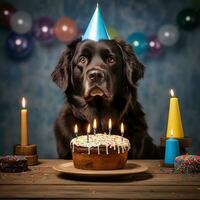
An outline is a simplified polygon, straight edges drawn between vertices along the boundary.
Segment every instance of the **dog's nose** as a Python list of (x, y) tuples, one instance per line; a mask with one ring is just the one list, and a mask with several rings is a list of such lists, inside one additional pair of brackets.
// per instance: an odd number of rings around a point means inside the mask
[(90, 70), (87, 74), (87, 78), (88, 76), (89, 81), (94, 82), (100, 82), (104, 81), (105, 76), (103, 71), (101, 71), (96, 69), (94, 70)]

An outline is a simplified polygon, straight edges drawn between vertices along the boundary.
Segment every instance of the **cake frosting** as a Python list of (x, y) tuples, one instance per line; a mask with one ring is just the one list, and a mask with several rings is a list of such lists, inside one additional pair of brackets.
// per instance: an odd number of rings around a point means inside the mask
[(121, 136), (117, 135), (109, 135), (105, 133), (104, 134), (100, 133), (94, 135), (93, 134), (89, 135), (89, 143), (87, 140), (88, 135), (82, 135), (71, 140), (72, 152), (74, 152), (75, 146), (78, 147), (83, 147), (88, 149), (88, 154), (90, 154), (90, 149), (93, 148), (97, 148), (98, 155), (99, 154), (101, 154), (101, 150), (103, 146), (104, 148), (105, 146), (106, 154), (109, 154), (109, 149), (111, 149), (116, 150), (117, 148), (118, 154), (121, 153), (122, 153), (126, 150), (127, 152), (130, 148), (130, 144), (129, 140)]

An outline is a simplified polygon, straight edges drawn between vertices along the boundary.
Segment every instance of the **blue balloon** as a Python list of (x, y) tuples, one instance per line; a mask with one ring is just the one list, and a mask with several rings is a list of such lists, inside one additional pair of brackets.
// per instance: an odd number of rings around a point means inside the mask
[(145, 54), (143, 53), (147, 52), (148, 48), (148, 40), (144, 34), (139, 32), (134, 32), (136, 33), (132, 33), (128, 38), (128, 41), (132, 46), (136, 54)]
[(19, 34), (12, 32), (8, 37), (6, 43), (6, 48), (9, 56), (16, 59), (22, 59), (28, 57), (31, 53), (33, 49), (33, 41), (32, 37), (28, 34)]

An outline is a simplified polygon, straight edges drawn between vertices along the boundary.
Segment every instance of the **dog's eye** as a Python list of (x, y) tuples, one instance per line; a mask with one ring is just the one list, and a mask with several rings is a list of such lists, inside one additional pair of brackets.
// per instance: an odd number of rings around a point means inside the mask
[(113, 64), (115, 61), (114, 57), (111, 56), (107, 58), (107, 62), (111, 64)]
[(80, 57), (78, 62), (81, 64), (85, 64), (87, 62), (87, 58), (84, 56), (82, 56)]

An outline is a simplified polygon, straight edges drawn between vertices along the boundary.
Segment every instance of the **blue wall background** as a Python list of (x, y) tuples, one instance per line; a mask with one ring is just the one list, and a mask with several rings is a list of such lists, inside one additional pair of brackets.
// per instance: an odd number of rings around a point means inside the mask
[[(6, 55), (5, 48), (5, 41), (10, 31), (1, 29), (0, 32), (0, 132), (0, 154), (12, 153), (13, 144), (20, 142), (20, 102), (22, 96), (26, 96), (28, 100), (29, 118), (29, 141), (38, 145), (39, 154), (41, 158), (52, 158), (57, 156), (53, 132), (53, 123), (63, 103), (64, 98), (61, 92), (51, 81), (50, 75), (65, 45), (57, 41), (53, 45), (46, 47), (35, 41), (35, 46), (34, 51), (30, 58), (22, 61), (16, 61), (12, 60)], [(146, 68), (145, 79), (140, 81), (139, 88), (139, 98), (143, 105), (147, 116), (147, 120), (149, 127), (149, 132), (157, 144), (159, 144), (160, 137), (165, 134), (168, 110), (169, 96), (169, 88), (175, 88), (177, 95), (180, 99), (180, 103), (185, 134), (193, 138), (193, 146), (189, 151), (193, 153), (200, 153), (200, 130), (199, 126), (200, 116), (200, 94), (199, 90), (200, 80), (200, 53), (199, 49), (200, 39), (200, 28), (190, 32), (181, 31), (181, 35), (179, 43), (175, 46), (171, 48), (166, 48), (164, 53), (161, 57), (155, 58), (146, 56), (139, 59), (145, 64)], [(131, 32), (140, 31), (149, 34), (156, 33), (163, 24), (175, 23), (177, 14), (181, 9), (192, 6), (192, 0), (184, 0), (180, 1), (176, 0), (139, 0), (128, 0), (124, 1), (116, 0), (103, 0), (99, 1), (104, 17), (106, 23), (116, 28), (122, 37), (126, 38)], [(84, 30), (87, 25), (96, 6), (96, 1), (92, 0), (31, 0), (33, 1), (21, 0), (9, 1), (19, 10), (24, 10), (30, 13), (34, 19), (43, 16), (47, 16), (56, 19), (62, 16), (68, 16), (76, 20), (79, 28)]]

